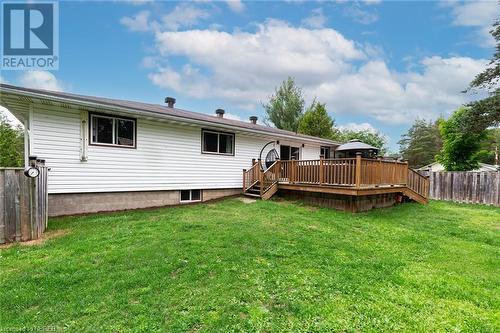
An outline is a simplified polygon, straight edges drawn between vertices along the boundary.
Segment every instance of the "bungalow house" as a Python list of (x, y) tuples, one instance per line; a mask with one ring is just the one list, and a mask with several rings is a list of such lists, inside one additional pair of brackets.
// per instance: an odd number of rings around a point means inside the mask
[(257, 124), (257, 117), (252, 117), (246, 122), (224, 118), (224, 110), (218, 109), (214, 116), (178, 109), (173, 98), (166, 98), (166, 105), (159, 105), (41, 90), (0, 84), (0, 103), (16, 116), (26, 129), (26, 155), (35, 155), (45, 160), (50, 169), (48, 183), (50, 216), (132, 208), (140, 208), (209, 200), (242, 192), (242, 169), (251, 167), (252, 159), (258, 158), (263, 147), (270, 142), (275, 143), (267, 147), (280, 152), (281, 159), (319, 159), (321, 152), (329, 151), (339, 144), (332, 141), (290, 132)]
[(25, 126), (25, 153), (43, 159), (50, 170), (48, 178), (49, 215), (53, 216), (160, 206), (204, 201), (242, 193), (266, 199), (278, 192), (298, 194), (303, 198), (331, 207), (356, 211), (391, 205), (403, 195), (424, 203), (428, 189), (424, 178), (408, 169), (407, 162), (375, 160), (376, 152), (373, 147), (357, 147), (363, 143), (351, 142), (359, 152), (344, 149), (338, 153), (345, 158), (331, 158), (339, 144), (333, 141), (260, 125), (255, 117), (250, 117), (249, 121), (240, 121), (224, 118), (224, 110), (218, 108), (214, 115), (186, 111), (175, 106), (175, 99), (167, 97), (164, 105), (160, 105), (27, 88), (0, 83), (0, 103), (16, 116)]

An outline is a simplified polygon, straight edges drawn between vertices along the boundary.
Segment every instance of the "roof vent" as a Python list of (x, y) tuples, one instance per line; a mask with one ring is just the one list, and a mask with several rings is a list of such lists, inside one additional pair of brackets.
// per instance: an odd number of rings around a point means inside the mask
[(219, 109), (221, 108), (217, 109), (216, 110), (215, 112), (218, 118), (223, 118), (225, 111), (224, 109)]
[(167, 107), (171, 108), (175, 108), (174, 107), (176, 100), (175, 98), (171, 97), (166, 97), (165, 100), (166, 105), (167, 103)]
[(252, 124), (257, 124), (258, 117), (256, 116), (251, 116), (249, 119)]

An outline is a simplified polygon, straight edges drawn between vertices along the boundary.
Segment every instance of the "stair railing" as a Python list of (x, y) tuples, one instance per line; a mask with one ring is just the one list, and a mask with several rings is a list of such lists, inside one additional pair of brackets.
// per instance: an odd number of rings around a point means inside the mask
[(252, 188), (259, 180), (261, 171), (259, 165), (259, 163), (254, 160), (252, 162), (253, 165), (249, 170), (243, 169), (243, 190), (244, 192), (248, 191), (248, 189)]
[(424, 176), (412, 169), (410, 167), (408, 170), (408, 176), (407, 187), (420, 195), (425, 198), (429, 197), (430, 184), (429, 177)]
[(266, 192), (275, 184), (279, 181), (280, 173), (280, 160), (277, 160), (266, 170), (262, 172), (261, 170), (260, 181), (260, 194), (261, 196)]

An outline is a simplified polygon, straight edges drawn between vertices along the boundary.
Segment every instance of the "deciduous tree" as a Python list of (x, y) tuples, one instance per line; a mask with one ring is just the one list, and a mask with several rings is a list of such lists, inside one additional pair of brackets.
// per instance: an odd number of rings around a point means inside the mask
[(4, 114), (0, 113), (0, 167), (19, 167), (23, 165), (23, 144), (24, 146), (23, 131), (20, 126), (16, 127), (12, 126)]
[(324, 138), (331, 139), (334, 129), (335, 123), (333, 118), (329, 116), (326, 109), (326, 105), (318, 102), (315, 99), (312, 104), (304, 114), (300, 121), (298, 129), (299, 133)]

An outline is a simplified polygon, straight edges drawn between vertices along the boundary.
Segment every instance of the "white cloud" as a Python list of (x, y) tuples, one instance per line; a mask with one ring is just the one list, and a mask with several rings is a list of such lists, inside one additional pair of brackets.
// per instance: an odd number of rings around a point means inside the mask
[(368, 5), (376, 5), (381, 3), (383, 1), (381, 0), (362, 0), (362, 2)]
[(351, 122), (343, 125), (339, 125), (338, 128), (342, 130), (361, 131), (366, 131), (372, 133), (376, 133), (379, 131), (369, 123), (365, 122), (361, 123), (357, 123)]
[[(462, 57), (430, 57), (414, 60), (418, 65), (405, 71), (392, 71), (383, 59), (383, 50), (376, 46), (360, 44), (348, 39), (333, 29), (308, 29), (304, 27), (294, 27), (282, 21), (269, 20), (258, 25), (253, 32), (237, 30), (230, 32), (209, 30), (165, 31), (155, 33), (156, 47), (155, 61), (149, 64), (154, 67), (149, 74), (149, 78), (155, 85), (194, 98), (219, 98), (245, 110), (255, 110), (287, 76), (293, 76), (308, 98), (316, 97), (327, 104), (328, 110), (334, 114), (355, 114), (390, 123), (411, 123), (417, 116), (431, 118), (450, 112), (468, 100), (468, 96), (461, 93), (476, 74), (482, 71), (488, 61)], [(180, 68), (169, 65), (167, 59), (171, 56), (182, 57), (186, 61)]]
[(38, 89), (42, 89), (56, 91), (62, 91), (63, 87), (62, 83), (51, 73), (46, 71), (27, 71), (22, 73), (18, 80), (21, 85), (25, 87), (33, 88)]
[(131, 31), (138, 31), (142, 32), (149, 31), (158, 32), (162, 30), (176, 31), (182, 28), (195, 26), (201, 22), (201, 21), (210, 17), (210, 13), (198, 7), (185, 3), (181, 3), (175, 7), (172, 11), (165, 15), (161, 16), (156, 19), (151, 18), (152, 14), (150, 11), (146, 10), (141, 11), (132, 17), (123, 17), (120, 19), (120, 23), (127, 27)]
[(0, 114), (1, 114), (5, 115), (8, 121), (14, 126), (21, 125), (21, 122), (6, 108), (0, 105)]
[(327, 18), (324, 14), (322, 8), (316, 8), (311, 11), (311, 15), (306, 18), (302, 20), (302, 24), (309, 27), (317, 29), (322, 28), (323, 28), (327, 20)]
[[(312, 30), (291, 27), (283, 22), (273, 20), (259, 25), (255, 33), (236, 31), (232, 33), (206, 30), (194, 30), (179, 32), (165, 32), (156, 34), (157, 47), (161, 56), (178, 55), (188, 57), (190, 65), (179, 71), (167, 67), (150, 76), (155, 84), (189, 93), (195, 97), (203, 98), (216, 94), (233, 101), (241, 101), (257, 103), (271, 92), (269, 88), (274, 86), (289, 75), (314, 80), (326, 80), (332, 75), (338, 75), (351, 67), (344, 60), (362, 59), (364, 55), (362, 51), (356, 48), (355, 43), (346, 39), (335, 30), (329, 29)], [(203, 67), (208, 68), (212, 75), (202, 74), (199, 69)]]
[(226, 0), (226, 2), (229, 7), (232, 11), (237, 13), (241, 13), (245, 11), (245, 6), (242, 0)]
[(151, 27), (149, 23), (150, 12), (146, 10), (142, 11), (141, 11), (131, 18), (129, 17), (123, 17), (120, 19), (120, 23), (126, 26), (129, 30), (134, 31), (143, 31), (141, 32), (147, 31), (151, 29)]
[(197, 25), (201, 20), (206, 19), (211, 15), (208, 12), (197, 7), (187, 4), (181, 4), (176, 6), (172, 12), (162, 17), (162, 22), (165, 28), (169, 30), (177, 30), (183, 27), (191, 27)]
[(345, 8), (343, 12), (344, 15), (352, 18), (355, 22), (367, 25), (376, 22), (379, 18), (377, 13), (373, 11), (374, 10), (370, 11), (360, 8), (362, 7), (357, 3), (353, 3), (353, 4)]
[(467, 96), (461, 93), (473, 77), (484, 68), (487, 62), (486, 60), (477, 60), (465, 57), (444, 58), (438, 57), (431, 57), (422, 59), (423, 72), (407, 72), (403, 73), (391, 72), (385, 63), (381, 61), (370, 61), (360, 67), (356, 72), (346, 74), (335, 80), (323, 83), (317, 87), (310, 88), (311, 93), (335, 108), (334, 112), (367, 115), (389, 123), (408, 123), (417, 117), (435, 118), (442, 113), (448, 113), (467, 101)]
[(476, 43), (484, 47), (491, 47), (495, 45), (494, 39), (489, 32), (492, 28), (493, 21), (500, 15), (500, 7), (496, 1), (468, 1), (466, 2), (456, 2), (446, 3), (447, 7), (451, 8), (451, 12), (453, 19), (452, 24), (458, 26), (475, 27), (476, 29), (474, 38), (476, 39)]
[(235, 120), (242, 121), (242, 118), (239, 116), (238, 115), (226, 112), (224, 115), (224, 118), (231, 119), (231, 120)]

